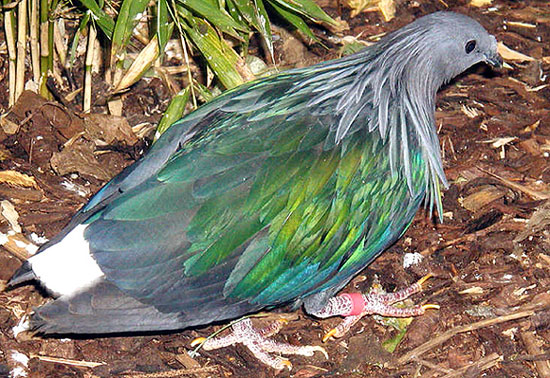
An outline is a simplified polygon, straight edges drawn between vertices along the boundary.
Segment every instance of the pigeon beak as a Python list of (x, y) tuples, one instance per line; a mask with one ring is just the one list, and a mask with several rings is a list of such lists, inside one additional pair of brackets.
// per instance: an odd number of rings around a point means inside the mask
[(497, 68), (501, 68), (503, 65), (503, 61), (502, 57), (497, 53), (499, 52), (496, 52), (490, 55), (486, 55), (486, 57), (485, 61), (490, 65)]

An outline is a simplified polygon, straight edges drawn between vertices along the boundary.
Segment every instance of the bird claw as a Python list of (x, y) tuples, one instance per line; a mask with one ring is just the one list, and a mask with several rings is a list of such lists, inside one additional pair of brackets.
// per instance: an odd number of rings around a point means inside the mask
[(315, 351), (316, 352), (320, 352), (324, 355), (326, 359), (330, 359), (329, 358), (328, 354), (324, 348), (320, 346), (315, 346), (307, 345), (300, 348), (303, 348), (303, 351), (298, 354), (305, 356), (313, 356)]
[(332, 338), (339, 338), (343, 336), (350, 330), (352, 326), (356, 324), (366, 313), (365, 314), (355, 315), (345, 317), (343, 321), (335, 327), (325, 334), (322, 340), (325, 342)]
[(415, 283), (420, 286), (420, 289), (422, 289), (422, 285), (429, 279), (433, 277), (433, 274), (431, 272), (421, 278)]
[(202, 348), (206, 350), (212, 350), (240, 343), (247, 347), (255, 357), (265, 364), (277, 370), (281, 370), (287, 368), (291, 370), (292, 366), (291, 362), (286, 358), (279, 356), (272, 357), (269, 353), (290, 354), (308, 356), (312, 356), (316, 351), (323, 353), (328, 360), (328, 355), (324, 348), (317, 346), (296, 346), (275, 341), (268, 338), (279, 332), (283, 324), (289, 323), (287, 319), (280, 319), (263, 328), (257, 329), (252, 326), (250, 318), (246, 318), (232, 325), (232, 333), (225, 336), (219, 336), (208, 338), (201, 337), (194, 339), (191, 343), (192, 347), (202, 344)]
[(440, 309), (440, 305), (436, 304), (426, 304), (421, 306), (420, 306), (424, 311), (430, 309), (435, 309), (439, 310)]
[(283, 370), (284, 368), (288, 368), (289, 371), (291, 371), (293, 366), (290, 360), (283, 358), (279, 358), (279, 367), (273, 367), (277, 370)]
[(195, 338), (190, 344), (191, 347), (195, 347), (199, 345), (200, 344), (202, 344), (208, 339), (204, 337), (197, 337), (199, 338)]
[(325, 334), (322, 340), (323, 343), (327, 342), (330, 339), (339, 337), (337, 335), (338, 333), (336, 328), (333, 328)]

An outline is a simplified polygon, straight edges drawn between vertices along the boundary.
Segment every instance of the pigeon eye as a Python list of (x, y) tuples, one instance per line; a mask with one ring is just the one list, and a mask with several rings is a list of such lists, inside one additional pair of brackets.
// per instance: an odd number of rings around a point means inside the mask
[(469, 54), (475, 49), (476, 45), (476, 41), (475, 40), (472, 40), (468, 41), (465, 47), (465, 50), (467, 54)]

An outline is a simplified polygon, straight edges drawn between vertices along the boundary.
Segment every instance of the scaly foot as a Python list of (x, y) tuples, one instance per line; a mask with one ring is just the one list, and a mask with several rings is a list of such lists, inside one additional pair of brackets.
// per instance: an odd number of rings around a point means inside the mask
[(266, 327), (258, 329), (253, 326), (250, 318), (246, 318), (232, 325), (232, 331), (229, 335), (213, 337), (208, 339), (203, 337), (195, 339), (191, 344), (192, 347), (202, 343), (202, 348), (206, 350), (212, 350), (221, 348), (240, 343), (246, 346), (252, 353), (255, 357), (265, 364), (270, 366), (277, 370), (281, 370), (285, 368), (291, 369), (292, 365), (288, 359), (280, 356), (272, 356), (268, 353), (290, 354), (308, 356), (312, 356), (315, 351), (322, 352), (328, 360), (328, 355), (324, 348), (317, 346), (296, 346), (275, 341), (269, 337), (279, 332), (283, 326), (287, 321), (283, 319), (273, 322)]
[(428, 304), (406, 308), (400, 308), (392, 306), (393, 303), (399, 302), (422, 290), (422, 284), (433, 275), (428, 274), (417, 282), (409, 287), (394, 293), (387, 293), (381, 294), (374, 291), (366, 294), (356, 293), (347, 293), (339, 295), (330, 299), (326, 306), (321, 311), (311, 314), (324, 319), (333, 316), (342, 316), (346, 318), (336, 327), (330, 330), (323, 338), (323, 343), (332, 337), (339, 338), (346, 334), (354, 324), (366, 315), (373, 314), (389, 317), (405, 317), (418, 316), (424, 314), (427, 309), (439, 309), (439, 305), (433, 304)]

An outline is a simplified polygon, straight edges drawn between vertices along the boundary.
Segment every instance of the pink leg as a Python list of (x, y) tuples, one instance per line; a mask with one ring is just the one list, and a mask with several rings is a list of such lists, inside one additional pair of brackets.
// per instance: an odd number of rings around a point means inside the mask
[(392, 306), (393, 303), (399, 302), (422, 290), (422, 285), (431, 275), (431, 273), (414, 284), (397, 292), (381, 294), (374, 292), (366, 294), (355, 293), (349, 294), (344, 294), (331, 298), (325, 307), (321, 310), (312, 314), (318, 317), (323, 318), (334, 316), (344, 316), (345, 318), (339, 325), (327, 333), (323, 339), (325, 341), (332, 337), (340, 337), (347, 333), (352, 326), (365, 315), (374, 314), (389, 317), (409, 317), (423, 315), (427, 309), (438, 309), (439, 305), (429, 304), (407, 308), (401, 308)]

